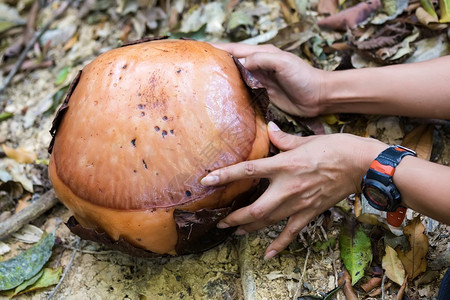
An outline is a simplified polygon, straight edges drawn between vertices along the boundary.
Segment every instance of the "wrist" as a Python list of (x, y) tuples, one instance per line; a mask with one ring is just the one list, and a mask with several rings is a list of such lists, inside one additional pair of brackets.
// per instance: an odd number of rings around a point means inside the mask
[(378, 113), (380, 100), (379, 90), (374, 83), (380, 68), (372, 68), (368, 69), (358, 69), (338, 71), (324, 71), (321, 92), (319, 101), (321, 114), (340, 113)]

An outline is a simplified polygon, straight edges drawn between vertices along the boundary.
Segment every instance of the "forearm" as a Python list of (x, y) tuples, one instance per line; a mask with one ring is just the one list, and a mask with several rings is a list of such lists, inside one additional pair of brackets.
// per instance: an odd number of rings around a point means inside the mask
[(320, 110), (322, 114), (333, 113), (353, 113), (398, 115), (444, 119), (450, 119), (450, 55), (420, 63), (397, 65), (393, 66), (329, 72), (324, 72), (323, 85), (320, 98)]
[(445, 166), (420, 159), (411, 157), (405, 157), (396, 169), (393, 179), (402, 196), (402, 202), (405, 206), (446, 224), (450, 224), (450, 167)]

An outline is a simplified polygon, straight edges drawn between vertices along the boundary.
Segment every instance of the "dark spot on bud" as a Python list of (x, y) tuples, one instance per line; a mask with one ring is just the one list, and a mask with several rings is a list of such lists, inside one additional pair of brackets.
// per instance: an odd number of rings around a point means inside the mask
[(138, 172), (136, 170), (132, 170), (134, 171), (132, 172), (136, 174)]
[(186, 189), (185, 193), (187, 197), (191, 197), (192, 194), (191, 191), (187, 190)]
[(174, 130), (172, 128), (170, 131), (171, 134), (174, 134)]
[(138, 93), (138, 97), (141, 97), (143, 95), (140, 93)]
[(154, 127), (154, 128), (156, 132), (159, 132), (160, 128), (157, 126)]
[(126, 63), (125, 66), (124, 64), (122, 68), (124, 69), (128, 68), (127, 67)]
[(167, 134), (167, 131), (165, 130), (162, 131), (162, 135), (163, 139)]
[(179, 69), (178, 68), (177, 73), (181, 73), (181, 69)]
[(165, 121), (167, 121), (168, 117), (167, 119), (167, 116), (163, 116), (162, 120)]
[(140, 242), (141, 241), (143, 240), (140, 238), (135, 239)]
[[(138, 109), (143, 109), (144, 107), (144, 105), (142, 104), (138, 104), (137, 108), (138, 106)], [(140, 94), (139, 95), (140, 97)]]
[(144, 166), (145, 169), (148, 169), (147, 165), (144, 159), (143, 158), (142, 162)]
[(145, 112), (141, 112), (141, 116), (145, 116)]
[(132, 139), (134, 140), (131, 140), (131, 143), (133, 147), (136, 147), (136, 139)]

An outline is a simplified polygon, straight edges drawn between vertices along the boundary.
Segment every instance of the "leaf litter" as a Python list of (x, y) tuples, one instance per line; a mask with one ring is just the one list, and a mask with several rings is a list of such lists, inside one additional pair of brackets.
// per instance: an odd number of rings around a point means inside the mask
[[(29, 195), (35, 201), (50, 188), (45, 167), (48, 156), (46, 149), (50, 140), (49, 130), (54, 113), (64, 98), (67, 86), (78, 70), (99, 54), (127, 42), (147, 36), (169, 35), (173, 37), (186, 36), (205, 41), (239, 41), (251, 44), (270, 43), (298, 55), (316, 67), (329, 70), (404, 63), (424, 60), (449, 54), (448, 33), (449, 1), (432, 2), (422, 7), (418, 1), (384, 0), (381, 7), (364, 11), (359, 1), (319, 1), (319, 8), (316, 1), (211, 1), (207, 3), (186, 0), (170, 1), (91, 1), (73, 2), (66, 13), (56, 20), (29, 52), (22, 67), (0, 97), (0, 143), (3, 149), (12, 149), (17, 152), (0, 151), (0, 220), (14, 215), (17, 204)], [(256, 298), (286, 298), (303, 295), (315, 295), (319, 298), (336, 289), (344, 263), (339, 256), (351, 254), (351, 250), (342, 250), (336, 241), (346, 233), (338, 227), (359, 201), (357, 195), (345, 200), (350, 212), (335, 208), (320, 216), (303, 230), (296, 241), (275, 261), (263, 263), (261, 256), (268, 243), (280, 233), (283, 223), (265, 229), (239, 240), (234, 239), (204, 254), (191, 257), (155, 261), (137, 260), (88, 242), (82, 244), (82, 255), (76, 259), (60, 290), (61, 298), (70, 289), (80, 291), (71, 296), (85, 298), (87, 289), (102, 298), (127, 292), (130, 297), (145, 299), (171, 295), (177, 290), (179, 297), (222, 299), (228, 295), (239, 300), (256, 286)], [(406, 224), (413, 224), (415, 229), (399, 236), (392, 235), (377, 212), (366, 209), (362, 200), (362, 212), (358, 219), (364, 232), (383, 231), (384, 243), (375, 242), (368, 234), (369, 244), (376, 249), (372, 263), (363, 263), (361, 282), (382, 278), (374, 269), (384, 266), (388, 279), (396, 283), (385, 294), (385, 299), (393, 299), (401, 284), (404, 293), (428, 299), (436, 294), (438, 280), (430, 281), (426, 276), (437, 279), (450, 262), (449, 227), (409, 211)], [(276, 111), (277, 120), (283, 129), (299, 134), (346, 132), (362, 135), (370, 135), (390, 144), (403, 142), (416, 148), (423, 156), (445, 165), (450, 164), (449, 125), (398, 117), (335, 115), (313, 120), (303, 120)], [(32, 9), (32, 1), (0, 1), (0, 60), (0, 87), (16, 63), (21, 50), (26, 45), (26, 31), (39, 31), (63, 2), (42, 3), (42, 7)], [(60, 265), (67, 266), (70, 254), (63, 250), (72, 247), (75, 238), (61, 225), (56, 229), (57, 243), (49, 262), (53, 267), (51, 272), (61, 274)], [(60, 219), (67, 220), (69, 215), (65, 208), (60, 205), (33, 221), (32, 225), (42, 229)], [(0, 243), (0, 262), (19, 255), (26, 245), (12, 236)], [(398, 263), (388, 245), (397, 251), (397, 255), (403, 257), (403, 266), (420, 285), (402, 284)], [(350, 299), (355, 292), (360, 297), (368, 297), (368, 293), (360, 291), (356, 282), (355, 289), (346, 285), (336, 294), (341, 300), (343, 293)], [(328, 18), (344, 26), (338, 31), (320, 29), (318, 25)], [(41, 268), (35, 286), (51, 269)], [(382, 257), (390, 256), (390, 262), (383, 265)], [(31, 242), (34, 236), (18, 235)], [(9, 189), (12, 183), (21, 189)], [(424, 238), (428, 238), (426, 252)], [(93, 284), (93, 278), (102, 279)]]

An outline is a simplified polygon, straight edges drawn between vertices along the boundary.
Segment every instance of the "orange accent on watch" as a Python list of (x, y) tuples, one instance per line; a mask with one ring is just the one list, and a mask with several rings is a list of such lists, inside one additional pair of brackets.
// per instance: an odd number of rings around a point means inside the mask
[(392, 212), (387, 212), (387, 222), (392, 226), (396, 227), (400, 227), (405, 217), (407, 208), (401, 206), (399, 207), (398, 207), (396, 211)]
[(393, 175), (395, 171), (395, 167), (393, 167), (388, 165), (384, 165), (379, 162), (376, 160), (375, 160), (371, 163), (370, 168), (380, 173), (385, 174), (390, 176), (394, 176)]

